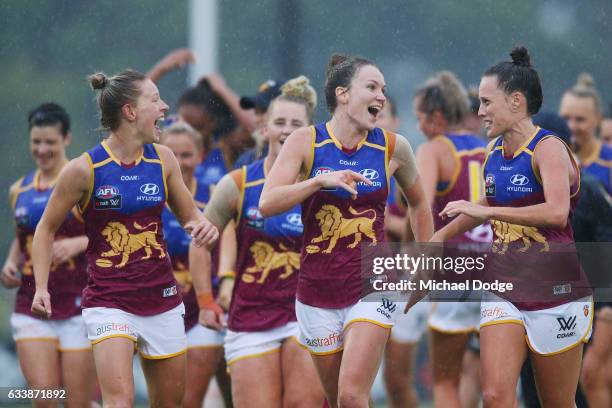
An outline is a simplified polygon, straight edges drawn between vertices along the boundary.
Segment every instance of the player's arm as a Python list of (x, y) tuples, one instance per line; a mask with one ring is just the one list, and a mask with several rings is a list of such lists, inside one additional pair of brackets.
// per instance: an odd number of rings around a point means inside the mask
[(192, 243), (198, 246), (204, 245), (213, 246), (219, 235), (218, 231), (203, 214), (198, 208), (190, 192), (182, 179), (181, 171), (175, 156), (166, 146), (160, 145), (156, 145), (157, 150), (164, 165), (166, 182), (168, 190), (168, 203), (172, 211), (183, 228), (192, 235)]
[(180, 48), (171, 51), (153, 66), (147, 75), (153, 82), (157, 82), (170, 71), (183, 67), (188, 63), (195, 63), (195, 55), (192, 50), (185, 48)]
[[(200, 323), (210, 328), (218, 330), (222, 329), (224, 324), (222, 308), (214, 300), (212, 290), (211, 261), (211, 253), (209, 248), (205, 246), (198, 247), (192, 244), (189, 249), (189, 258), (190, 270), (200, 310)], [(208, 204), (206, 205), (204, 214), (213, 224), (217, 228), (223, 231), (231, 220), (236, 215), (240, 197), (240, 191), (235, 179), (243, 170), (237, 170), (223, 177), (215, 189)]]
[(217, 93), (226, 104), (240, 125), (243, 130), (250, 134), (256, 129), (256, 120), (254, 110), (250, 109), (246, 110), (240, 106), (240, 97), (227, 85), (223, 76), (217, 73), (213, 73), (205, 77), (213, 91)]
[(91, 174), (89, 163), (86, 157), (83, 155), (71, 161), (62, 169), (55, 187), (49, 199), (42, 217), (38, 224), (34, 235), (32, 249), (32, 257), (36, 289), (32, 305), (32, 312), (48, 318), (52, 313), (49, 293), (47, 289), (48, 285), (49, 270), (51, 265), (53, 252), (53, 245), (55, 234), (64, 221), (69, 211), (86, 196), (88, 192)]
[(433, 220), (429, 203), (416, 166), (416, 160), (410, 144), (404, 137), (397, 135), (395, 148), (391, 160), (390, 167), (394, 171), (394, 175), (401, 190), (407, 199), (409, 206), (409, 222), (417, 242), (428, 242), (433, 233)]
[[(9, 288), (9, 289), (19, 287), (22, 281), (16, 276), (22, 260), (22, 254), (19, 248), (18, 240), (15, 237), (12, 242), (0, 276), (0, 280), (4, 287)], [(14, 210), (15, 204), (22, 179), (20, 179), (11, 186), (9, 190), (9, 198), (10, 208)]]
[(317, 191), (322, 188), (342, 188), (357, 197), (356, 183), (361, 181), (371, 185), (370, 180), (360, 174), (350, 170), (336, 171), (319, 175), (313, 178), (307, 178), (303, 181), (295, 182), (306, 167), (306, 163), (311, 159), (312, 128), (301, 128), (294, 131), (286, 140), (277, 159), (272, 167), (264, 185), (259, 204), (259, 210), (264, 217), (268, 217), (288, 211)]
[(220, 240), (219, 273), (218, 276), (220, 280), (219, 293), (218, 291), (217, 301), (222, 308), (227, 311), (230, 305), (236, 275), (235, 268), (237, 256), (237, 241), (235, 225), (234, 221), (230, 221), (223, 231)]

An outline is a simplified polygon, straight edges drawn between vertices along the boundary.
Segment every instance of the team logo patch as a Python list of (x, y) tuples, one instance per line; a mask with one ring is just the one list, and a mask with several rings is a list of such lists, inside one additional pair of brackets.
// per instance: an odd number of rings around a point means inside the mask
[(166, 288), (163, 289), (163, 292), (162, 297), (164, 298), (174, 296), (178, 293), (176, 285), (173, 285), (173, 286)]
[[(323, 166), (317, 168), (313, 170), (312, 175), (312, 177), (315, 177), (324, 174), (330, 173), (336, 171), (336, 170), (330, 167)], [(336, 188), (322, 188), (321, 191), (335, 191), (338, 189)]]
[(247, 225), (253, 228), (258, 229), (264, 229), (264, 219), (259, 210), (258, 207), (249, 207), (246, 212), (246, 219)]
[(496, 193), (495, 175), (491, 174), (487, 174), (485, 180), (485, 193), (486, 197), (495, 197)]
[[(370, 187), (381, 187), (382, 185), (381, 181), (376, 181), (380, 176), (378, 171), (374, 169), (366, 168), (368, 169), (363, 169), (359, 171), (359, 173), (371, 181), (372, 183)], [(367, 185), (363, 182), (359, 182), (358, 185)]]
[(98, 188), (95, 192), (94, 201), (94, 207), (96, 210), (119, 209), (121, 208), (121, 195), (119, 190), (117, 187), (110, 185), (103, 185)]
[(391, 313), (395, 312), (397, 305), (392, 301), (386, 298), (382, 298), (381, 305), (377, 308), (377, 312), (381, 313), (384, 316), (389, 319), (391, 319)]
[(296, 213), (291, 213), (293, 214), (288, 214), (286, 217), (287, 222), (293, 225), (298, 226), (302, 225), (301, 216), (300, 214)]
[(576, 320), (576, 316), (571, 316), (567, 318), (563, 317), (558, 317), (557, 320), (559, 324), (559, 330), (557, 331), (563, 332), (556, 335), (557, 339), (567, 338), (575, 335), (575, 330), (577, 325)]
[(585, 317), (587, 317), (589, 313), (589, 306), (585, 305), (583, 308), (583, 312)]
[(518, 186), (523, 186), (529, 183), (529, 178), (521, 174), (515, 174), (511, 176), (510, 181), (513, 185)]

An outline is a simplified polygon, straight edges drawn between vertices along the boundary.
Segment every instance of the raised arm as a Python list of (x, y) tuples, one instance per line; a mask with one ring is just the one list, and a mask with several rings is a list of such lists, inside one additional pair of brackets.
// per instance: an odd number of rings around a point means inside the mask
[[(0, 276), (0, 280), (3, 286), (9, 289), (15, 288), (20, 286), (21, 280), (17, 277), (17, 273), (21, 264), (22, 256), (16, 236), (12, 241)], [(9, 190), (9, 198), (10, 208), (14, 210), (18, 192), (22, 179), (20, 179), (11, 186)]]
[(408, 201), (409, 207), (409, 222), (417, 242), (428, 242), (433, 233), (433, 220), (431, 212), (430, 204), (426, 197), (419, 175), (416, 165), (416, 160), (410, 144), (404, 137), (397, 135), (395, 148), (390, 163), (390, 169), (394, 174), (400, 188)]
[(47, 289), (50, 266), (52, 261), (54, 236), (56, 232), (64, 221), (69, 211), (85, 197), (88, 192), (91, 174), (87, 159), (84, 155), (73, 160), (66, 165), (61, 172), (54, 190), (49, 199), (42, 217), (38, 224), (34, 235), (32, 249), (33, 265), (36, 289), (32, 305), (32, 312), (47, 318), (51, 316), (52, 312), (49, 293)]
[(187, 63), (191, 63), (195, 62), (195, 55), (192, 50), (185, 48), (180, 48), (171, 51), (153, 66), (147, 75), (153, 82), (157, 82), (165, 75), (172, 70), (184, 67)]
[(168, 203), (172, 211), (183, 228), (192, 235), (192, 243), (198, 246), (206, 245), (211, 247), (215, 243), (219, 235), (218, 231), (202, 213), (198, 208), (191, 194), (183, 181), (180, 168), (174, 155), (167, 146), (160, 145), (156, 145), (156, 147), (164, 166), (165, 176), (168, 192)]
[(241, 127), (250, 134), (256, 129), (256, 120), (254, 110), (252, 109), (244, 110), (240, 105), (240, 98), (226, 83), (222, 75), (217, 73), (206, 76), (206, 78), (212, 90), (218, 94), (228, 106), (234, 116), (238, 121)]

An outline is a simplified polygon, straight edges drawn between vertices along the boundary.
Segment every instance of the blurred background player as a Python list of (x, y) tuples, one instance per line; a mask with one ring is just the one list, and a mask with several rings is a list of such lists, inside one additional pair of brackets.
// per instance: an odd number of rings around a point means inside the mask
[[(35, 229), (41, 217), (61, 171), (68, 162), (65, 150), (71, 141), (70, 119), (64, 108), (55, 103), (43, 103), (28, 114), (28, 123), (31, 154), (37, 168), (14, 183), (9, 192), (10, 204), (15, 216), (16, 235), (0, 277), (3, 285), (8, 288), (18, 288), (14, 312), (11, 317), (11, 325), (21, 368), (30, 389), (50, 389), (65, 388), (68, 399), (63, 403), (68, 407), (89, 407), (95, 395), (96, 378), (91, 345), (87, 337), (87, 331), (81, 315), (81, 293), (87, 282), (87, 276), (84, 252), (88, 243), (82, 219), (76, 208), (72, 208), (66, 219), (61, 225), (53, 243), (51, 271), (49, 279), (49, 291), (54, 306), (54, 313), (49, 320), (42, 320), (30, 310), (35, 291), (32, 261), (32, 243)], [(56, 401), (33, 401), (35, 407), (57, 406)], [(16, 273), (21, 269), (21, 278)]]
[(294, 131), (284, 144), (279, 157), (266, 180), (258, 208), (264, 217), (281, 213), (301, 203), (303, 208), (304, 238), (296, 304), (296, 311), (300, 328), (299, 342), (309, 350), (314, 360), (330, 406), (367, 406), (372, 385), (381, 362), (390, 330), (404, 305), (387, 298), (372, 302), (362, 301), (361, 244), (384, 241), (384, 213), (389, 192), (389, 178), (394, 175), (412, 209), (411, 218), (417, 240), (423, 242), (430, 236), (433, 228), (430, 209), (424, 195), (410, 145), (404, 138), (376, 127), (377, 116), (384, 107), (386, 86), (383, 74), (372, 62), (362, 58), (334, 54), (329, 61), (326, 76), (325, 95), (328, 108), (332, 116), (329, 122)]
[[(179, 286), (185, 307), (185, 328), (187, 335), (187, 377), (183, 407), (201, 407), (210, 381), (220, 365), (224, 368), (223, 357), (223, 345), (225, 333), (206, 328), (198, 323), (199, 310), (190, 272), (188, 255), (191, 238), (183, 229), (167, 205), (162, 214), (164, 234), (172, 264), (175, 278)], [(176, 122), (163, 130), (160, 142), (172, 151), (178, 161), (184, 183), (192, 194), (196, 204), (202, 211), (209, 200), (209, 186), (195, 179), (194, 174), (196, 166), (200, 163), (203, 152), (201, 135), (185, 122)], [(222, 240), (218, 247), (222, 246), (226, 255), (230, 250), (227, 245), (232, 245), (231, 238), (228, 243), (228, 235), (235, 233), (231, 229), (224, 232)], [(216, 269), (218, 264), (219, 251), (214, 251), (213, 274), (215, 295), (218, 288), (218, 278)], [(234, 268), (226, 265), (223, 270)], [(235, 236), (233, 245), (235, 248)]]
[[(443, 71), (428, 79), (416, 93), (412, 104), (421, 130), (428, 140), (417, 149), (417, 164), (427, 199), (432, 205), (435, 229), (439, 230), (450, 221), (441, 218), (439, 214), (449, 201), (461, 200), (478, 201), (482, 196), (483, 189), (481, 175), (485, 154), (486, 142), (478, 135), (472, 134), (463, 127), (470, 110), (468, 95), (460, 81), (450, 71)], [(460, 378), (464, 356), (470, 335), (478, 330), (480, 311), (479, 303), (475, 301), (452, 302), (442, 301), (434, 303), (429, 320), (430, 351), (433, 371), (433, 389), (435, 405), (439, 407), (461, 407), (460, 388)], [(487, 223), (454, 238), (450, 242), (458, 244), (481, 243), (492, 242), (492, 231)], [(472, 365), (478, 365), (478, 359), (470, 361)], [(479, 395), (478, 388), (474, 394)]]
[(608, 104), (608, 111), (606, 115), (603, 119), (600, 128), (600, 138), (602, 142), (612, 146), (612, 104)]
[[(392, 330), (385, 350), (383, 374), (388, 397), (391, 407), (418, 407), (418, 397), (413, 382), (413, 372), (415, 367), (416, 347), (426, 328), (429, 303), (421, 302), (407, 313), (399, 316)], [(390, 242), (401, 242), (406, 229), (407, 205), (405, 199), (398, 190), (395, 178), (391, 177), (390, 191), (385, 212), (385, 228), (386, 240)], [(395, 102), (386, 94), (387, 99), (383, 108), (377, 117), (377, 126), (395, 134), (400, 125)]]
[(559, 113), (566, 121), (572, 133), (572, 139), (574, 150), (582, 169), (598, 178), (605, 187), (609, 194), (612, 194), (612, 147), (598, 139), (597, 133), (602, 121), (602, 106), (600, 96), (595, 88), (593, 78), (588, 74), (582, 73), (574, 86), (565, 92), (562, 98)]
[[(300, 219), (300, 207), (296, 206), (289, 211), (270, 218), (262, 218), (257, 208), (264, 180), (277, 157), (282, 145), (292, 131), (310, 124), (316, 103), (316, 95), (307, 78), (302, 76), (289, 81), (283, 85), (281, 95), (272, 101), (262, 129), (270, 144), (269, 153), (265, 158), (231, 173), (223, 178), (213, 195), (204, 213), (221, 229), (232, 219), (236, 218), (238, 243), (237, 274), (230, 308), (225, 350), (227, 363), (231, 370), (233, 400), (235, 407), (266, 406), (277, 407), (322, 406), (323, 393), (310, 356), (294, 341), (298, 331), (294, 307), (297, 282), (300, 267), (299, 254), (303, 229)], [(224, 321), (219, 309), (212, 303), (206, 304), (201, 301), (203, 323), (220, 330)], [(199, 300), (208, 294), (198, 293)]]
[(217, 239), (218, 233), (197, 208), (189, 191), (184, 184), (178, 164), (173, 154), (167, 147), (155, 144), (161, 134), (160, 125), (168, 108), (161, 98), (155, 84), (143, 74), (129, 69), (111, 77), (99, 73), (89, 76), (91, 87), (97, 92), (101, 126), (110, 132), (108, 138), (65, 166), (34, 235), (33, 246), (33, 261), (36, 289), (32, 305), (32, 312), (44, 317), (53, 316), (52, 305), (47, 288), (51, 259), (51, 246), (55, 235), (66, 214), (74, 205), (79, 204), (85, 223), (86, 234), (89, 239), (86, 255), (89, 280), (83, 294), (83, 316), (93, 351), (104, 404), (111, 406), (132, 406), (134, 401), (133, 358), (134, 348), (138, 349), (148, 386), (150, 405), (155, 406), (181, 406), (185, 385), (185, 353), (187, 344), (183, 317), (185, 310), (173, 274), (163, 235), (161, 216), (166, 200), (182, 226), (190, 232), (196, 245), (208, 245)]

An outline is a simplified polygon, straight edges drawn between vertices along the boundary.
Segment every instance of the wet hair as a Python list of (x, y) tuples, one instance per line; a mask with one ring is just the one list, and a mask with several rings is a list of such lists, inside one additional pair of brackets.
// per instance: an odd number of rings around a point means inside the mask
[(203, 77), (196, 85), (189, 88), (181, 95), (178, 101), (178, 107), (186, 105), (192, 105), (200, 108), (204, 110), (212, 116), (215, 122), (215, 126), (213, 131), (214, 135), (218, 137), (229, 133), (237, 127), (237, 122), (230, 109), (221, 97), (217, 93), (213, 91), (207, 79)]
[(126, 104), (135, 103), (141, 94), (141, 90), (140, 86), (141, 82), (147, 79), (145, 75), (135, 70), (127, 69), (109, 78), (104, 73), (100, 72), (93, 74), (88, 77), (91, 86), (94, 91), (99, 90), (97, 100), (100, 110), (101, 129), (113, 131), (120, 126), (122, 118), (121, 108)]
[(415, 98), (418, 103), (417, 109), (427, 115), (431, 115), (438, 111), (444, 116), (449, 125), (454, 125), (460, 123), (468, 113), (470, 109), (469, 101), (466, 90), (461, 83), (453, 73), (449, 71), (441, 71), (434, 76), (428, 79), (422, 87), (416, 91)]
[[(277, 101), (287, 101), (297, 103), (305, 107), (309, 124), (312, 123), (313, 116), (317, 103), (317, 95), (309, 80), (306, 76), (301, 75), (284, 83), (281, 88), (281, 94), (273, 100), (270, 106)], [(271, 112), (269, 108), (267, 112)]]
[(356, 73), (361, 67), (369, 65), (376, 66), (373, 62), (358, 56), (348, 56), (340, 54), (333, 54), (329, 61), (326, 73), (326, 80), (324, 90), (328, 110), (333, 114), (337, 106), (337, 101), (335, 91), (337, 87), (349, 88), (352, 80)]
[(582, 98), (591, 98), (594, 103), (596, 111), (601, 114), (602, 112), (602, 104), (600, 96), (595, 87), (595, 83), (593, 78), (590, 74), (586, 73), (579, 74), (579, 76), (575, 85), (566, 92), (566, 93)]
[(59, 130), (63, 137), (66, 137), (70, 131), (71, 124), (69, 115), (63, 107), (56, 103), (48, 102), (38, 106), (29, 112), (28, 117), (28, 129), (30, 130), (34, 127), (57, 126), (59, 125)]
[(181, 135), (186, 134), (194, 143), (198, 150), (203, 150), (203, 139), (200, 133), (187, 123), (183, 121), (178, 121), (163, 129), (161, 136), (162, 143), (164, 143), (167, 138), (177, 135)]
[(527, 113), (531, 116), (537, 113), (541, 107), (543, 100), (543, 96), (540, 79), (537, 72), (531, 64), (529, 52), (525, 46), (516, 46), (511, 50), (510, 55), (513, 61), (506, 61), (500, 62), (488, 69), (483, 76), (496, 76), (499, 88), (503, 89), (506, 95), (518, 91), (525, 96), (527, 103)]

